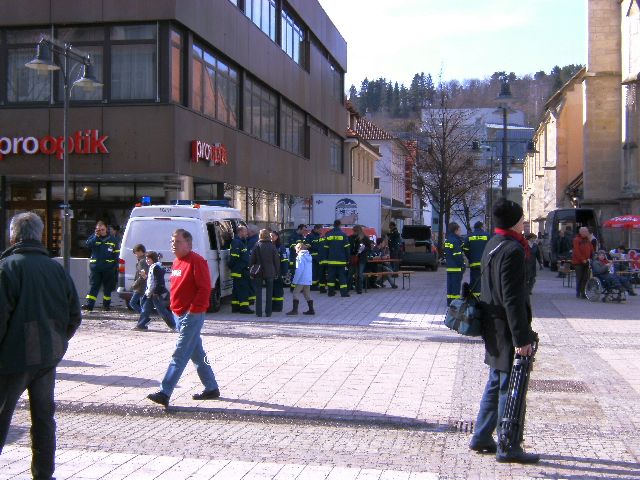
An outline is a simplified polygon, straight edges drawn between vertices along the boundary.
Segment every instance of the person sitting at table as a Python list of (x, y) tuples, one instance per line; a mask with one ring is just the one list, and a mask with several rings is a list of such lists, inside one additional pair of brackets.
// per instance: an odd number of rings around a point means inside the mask
[[(376, 239), (376, 245), (372, 250), (374, 258), (383, 259), (390, 259), (390, 250), (388, 244), (388, 239), (387, 236)], [(385, 275), (380, 277), (377, 283), (379, 287), (384, 287), (384, 279), (387, 280), (392, 289), (398, 288), (392, 275)], [(378, 271), (383, 272), (392, 272), (394, 271), (390, 263), (385, 262), (383, 263), (377, 263)]]
[(599, 250), (594, 256), (592, 263), (592, 272), (603, 284), (607, 288), (621, 288), (626, 290), (630, 296), (635, 296), (638, 294), (635, 293), (628, 277), (624, 275), (618, 275), (611, 272), (611, 263), (607, 258), (606, 252), (603, 250)]
[(640, 255), (634, 250), (629, 250), (628, 253), (629, 266), (632, 271), (639, 271), (640, 269)]
[(626, 247), (622, 244), (615, 249), (612, 249), (609, 253), (610, 257), (614, 260), (614, 273), (626, 272), (630, 269), (627, 261), (626, 263), (627, 257)]

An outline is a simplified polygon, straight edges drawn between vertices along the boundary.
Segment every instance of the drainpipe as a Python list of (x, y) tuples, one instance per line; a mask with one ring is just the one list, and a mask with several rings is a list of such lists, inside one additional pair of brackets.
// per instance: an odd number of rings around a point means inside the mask
[[(351, 147), (350, 152), (350, 173), (350, 189), (348, 193), (353, 194), (353, 160), (354, 162), (353, 156), (354, 150), (359, 147), (361, 142), (360, 141), (359, 137), (355, 137), (356, 143), (355, 145)], [(353, 143), (351, 139), (347, 139), (346, 142), (351, 143), (349, 144)]]

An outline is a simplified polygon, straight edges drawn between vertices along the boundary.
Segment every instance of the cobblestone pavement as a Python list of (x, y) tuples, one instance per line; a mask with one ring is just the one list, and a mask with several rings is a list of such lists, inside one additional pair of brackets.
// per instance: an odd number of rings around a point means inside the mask
[[(192, 366), (188, 366), (167, 412), (147, 401), (144, 396), (158, 388), (176, 338), (155, 318), (148, 333), (131, 331), (135, 318), (124, 311), (88, 314), (57, 372), (58, 428), (57, 479), (93, 479), (186, 479), (419, 479), (550, 478), (555, 479), (640, 478), (640, 362), (636, 353), (640, 344), (640, 299), (630, 298), (626, 305), (593, 303), (580, 300), (549, 271), (541, 271), (534, 296), (534, 328), (540, 333), (540, 347), (529, 393), (526, 447), (543, 455), (536, 466), (498, 465), (492, 457), (468, 453), (467, 445), (487, 372), (481, 342), (451, 333), (441, 324), (444, 307), (444, 273), (415, 272), (410, 289), (379, 289), (344, 299), (315, 295), (317, 316), (288, 317), (279, 312), (269, 319), (228, 313), (229, 307), (208, 316), (203, 339), (222, 391), (221, 400), (196, 402), (190, 396), (202, 388)], [(0, 458), (0, 479), (29, 477), (29, 418), (24, 397), (15, 414), (9, 440)]]

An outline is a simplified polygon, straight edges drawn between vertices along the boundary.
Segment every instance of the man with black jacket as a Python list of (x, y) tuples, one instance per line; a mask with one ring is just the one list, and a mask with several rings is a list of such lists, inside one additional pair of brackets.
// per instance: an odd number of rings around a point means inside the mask
[(72, 280), (62, 266), (50, 258), (41, 241), (44, 225), (39, 216), (31, 212), (15, 215), (10, 222), (10, 247), (0, 257), (0, 454), (5, 444), (13, 413), (18, 400), (24, 391), (28, 390), (31, 418), (32, 460), (31, 471), (34, 479), (51, 479), (55, 468), (56, 426), (54, 418), (55, 405), (54, 394), (56, 367), (66, 352), (69, 341), (81, 323), (81, 312), (77, 293)]
[(483, 338), (485, 345), (485, 363), (490, 366), (489, 376), (481, 402), (472, 439), (469, 445), (470, 449), (482, 453), (496, 453), (497, 462), (536, 463), (540, 460), (538, 455), (525, 452), (519, 443), (507, 451), (500, 450), (492, 436), (502, 418), (508, 394), (509, 380), (515, 352), (523, 356), (531, 356), (534, 333), (531, 328), (532, 313), (526, 281), (526, 268), (525, 259), (530, 254), (527, 243), (521, 233), (523, 226), (523, 211), (520, 205), (510, 200), (501, 199), (494, 205), (493, 212), (495, 234), (486, 245), (482, 260), (482, 283), (481, 300), (485, 304), (483, 319)]

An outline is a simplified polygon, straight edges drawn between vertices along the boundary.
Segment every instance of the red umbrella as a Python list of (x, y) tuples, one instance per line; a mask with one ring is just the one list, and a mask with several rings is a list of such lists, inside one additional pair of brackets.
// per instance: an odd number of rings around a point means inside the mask
[(603, 227), (608, 228), (615, 228), (636, 229), (640, 229), (640, 216), (634, 215), (623, 215), (614, 217), (604, 222)]

